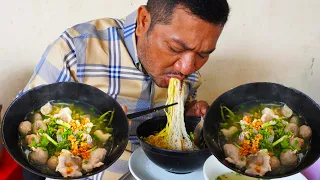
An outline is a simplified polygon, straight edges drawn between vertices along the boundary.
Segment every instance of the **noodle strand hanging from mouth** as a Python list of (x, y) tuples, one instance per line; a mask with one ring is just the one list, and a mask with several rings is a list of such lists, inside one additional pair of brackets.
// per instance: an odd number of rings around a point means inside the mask
[(162, 131), (155, 135), (151, 135), (145, 139), (146, 142), (161, 148), (164, 148), (174, 150), (183, 150), (181, 151), (190, 150), (194, 150), (195, 147), (188, 134), (186, 131), (184, 119), (184, 105), (185, 105), (184, 101), (186, 93), (186, 84), (175, 78), (171, 78), (169, 83), (168, 92), (168, 96), (166, 104), (171, 104), (177, 102), (178, 104), (174, 106), (169, 107), (167, 112), (166, 110), (167, 122), (166, 127)]

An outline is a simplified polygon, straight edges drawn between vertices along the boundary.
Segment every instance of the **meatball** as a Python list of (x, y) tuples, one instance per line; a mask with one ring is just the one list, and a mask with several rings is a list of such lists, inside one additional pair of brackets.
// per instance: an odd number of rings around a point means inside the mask
[(33, 142), (39, 143), (40, 141), (40, 137), (38, 135), (32, 134), (31, 135), (27, 135), (25, 138), (27, 145), (29, 145)]
[(26, 135), (30, 133), (32, 128), (32, 124), (28, 121), (24, 121), (20, 123), (19, 127), (19, 131), (22, 135)]
[(35, 121), (35, 122), (33, 126), (33, 132), (35, 133), (40, 129), (45, 130), (43, 131), (47, 131), (47, 127), (45, 123), (43, 121), (39, 120)]
[(43, 150), (42, 148), (38, 147), (39, 148), (35, 148), (35, 150), (29, 154), (28, 158), (31, 163), (39, 165), (45, 165), (47, 162), (48, 158), (49, 154), (48, 156), (48, 151)]
[(276, 157), (274, 156), (270, 158), (270, 164), (272, 171), (279, 169), (281, 164), (279, 159)]
[(282, 106), (280, 110), (282, 115), (288, 118), (292, 116), (293, 112), (287, 105), (284, 105), (283, 108)]
[(296, 151), (290, 150), (285, 151), (287, 152), (281, 152), (280, 157), (281, 164), (284, 166), (291, 167), (289, 166), (294, 166), (298, 161), (298, 154), (297, 156)]
[(35, 113), (33, 116), (33, 121), (32, 122), (36, 121), (37, 120), (42, 120), (42, 115), (39, 113)]
[(59, 157), (53, 156), (47, 161), (47, 165), (50, 169), (55, 171), (59, 161), (58, 158)]
[(297, 136), (299, 132), (299, 129), (297, 125), (293, 123), (289, 123), (285, 128), (284, 131), (285, 133), (292, 132), (294, 136)]
[(310, 127), (305, 125), (302, 125), (300, 128), (299, 132), (300, 136), (304, 139), (307, 139), (311, 137), (312, 133), (312, 131)]
[(298, 125), (299, 119), (297, 116), (293, 116), (290, 120), (290, 123), (293, 123)]
[(290, 145), (294, 147), (298, 147), (301, 148), (303, 146), (304, 142), (304, 140), (300, 138), (296, 137), (295, 138), (291, 138), (290, 141)]

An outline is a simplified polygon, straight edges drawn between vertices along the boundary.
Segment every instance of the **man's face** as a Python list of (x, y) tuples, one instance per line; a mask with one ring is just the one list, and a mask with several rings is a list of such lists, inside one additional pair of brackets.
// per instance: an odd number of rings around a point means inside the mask
[(158, 86), (163, 88), (168, 87), (170, 78), (173, 77), (182, 80), (202, 67), (207, 61), (210, 54), (215, 50), (218, 39), (222, 31), (223, 27), (210, 24), (193, 15), (184, 9), (177, 7), (172, 15), (171, 23), (166, 25), (160, 24), (155, 25), (151, 32), (147, 32), (150, 25), (150, 16), (146, 9), (140, 8), (138, 15), (138, 21), (136, 34), (137, 38), (137, 50), (139, 59), (144, 68)]

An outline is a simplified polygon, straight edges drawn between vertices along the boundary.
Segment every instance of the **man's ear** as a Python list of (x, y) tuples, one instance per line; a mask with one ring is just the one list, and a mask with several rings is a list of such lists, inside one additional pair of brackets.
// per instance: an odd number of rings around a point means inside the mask
[(146, 7), (147, 6), (140, 6), (138, 9), (137, 21), (136, 36), (141, 36), (147, 33), (151, 23), (151, 17), (149, 12)]

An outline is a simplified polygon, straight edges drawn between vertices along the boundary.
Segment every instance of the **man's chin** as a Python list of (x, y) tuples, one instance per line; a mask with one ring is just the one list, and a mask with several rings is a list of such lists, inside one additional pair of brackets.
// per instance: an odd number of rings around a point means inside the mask
[(157, 80), (156, 79), (152, 79), (153, 81), (158, 87), (163, 88), (168, 88), (168, 84), (169, 85), (167, 81), (165, 79), (161, 79)]

